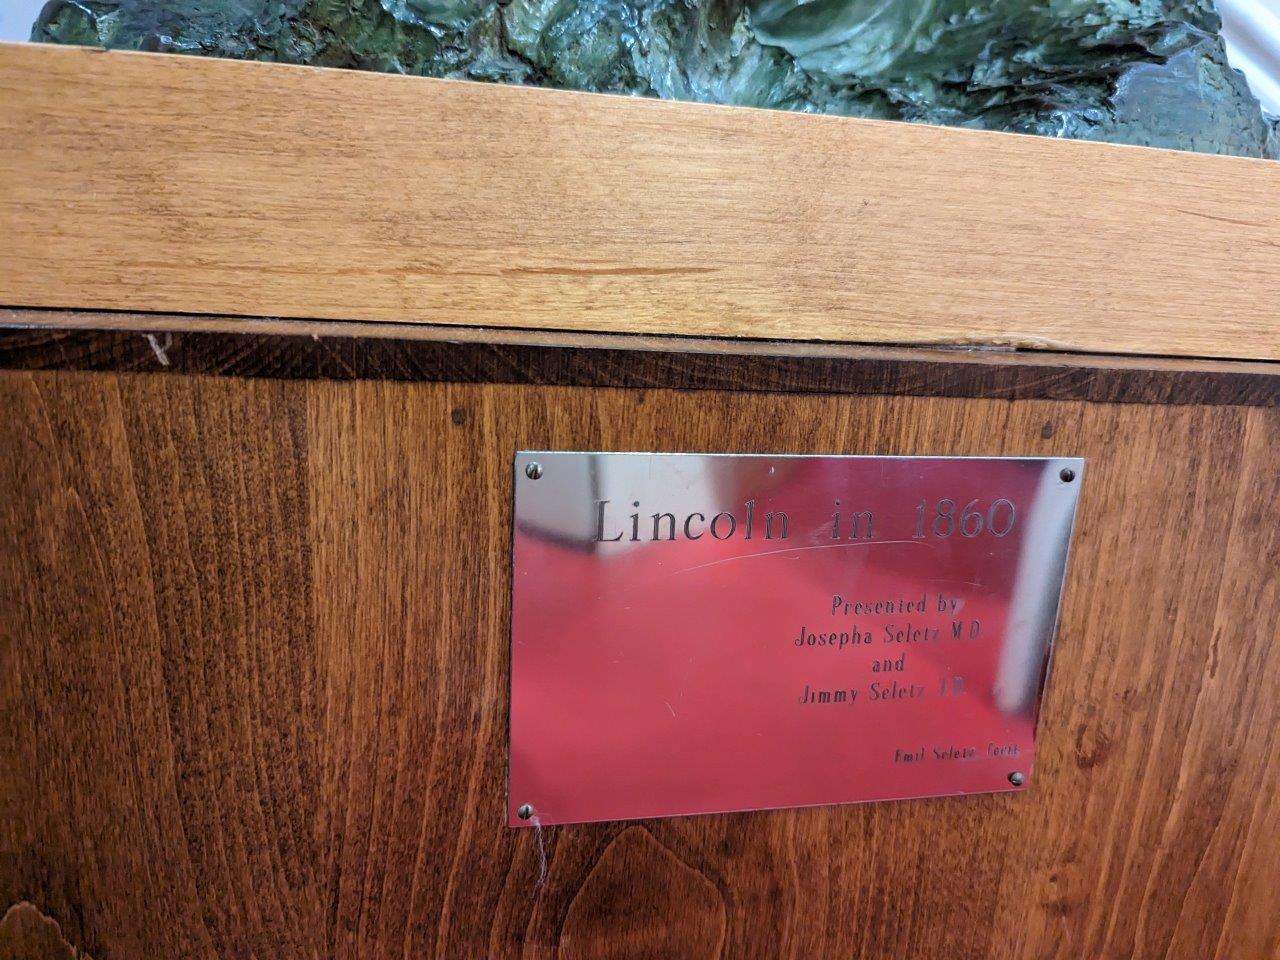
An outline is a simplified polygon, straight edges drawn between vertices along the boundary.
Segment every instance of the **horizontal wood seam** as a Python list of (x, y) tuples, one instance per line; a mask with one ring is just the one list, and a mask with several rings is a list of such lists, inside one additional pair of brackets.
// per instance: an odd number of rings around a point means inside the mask
[(376, 335), (369, 335), (362, 324), (311, 324), (294, 321), (269, 322), (269, 333), (239, 329), (193, 329), (190, 318), (153, 316), (75, 318), (78, 323), (133, 323), (132, 329), (43, 324), (51, 316), (34, 310), (0, 313), (0, 368), (229, 376), (250, 378), (451, 382), (763, 392), (1073, 400), (1113, 403), (1280, 406), (1280, 364), (1029, 354), (832, 345), (473, 330), (460, 339), (452, 329), (414, 326), (403, 337), (381, 324)]

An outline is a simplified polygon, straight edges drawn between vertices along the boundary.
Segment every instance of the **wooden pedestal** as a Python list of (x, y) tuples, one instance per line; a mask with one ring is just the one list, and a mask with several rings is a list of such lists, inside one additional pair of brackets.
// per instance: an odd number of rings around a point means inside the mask
[[(1280, 956), (1280, 274), (1280, 164), (1008, 136), (255, 64), (0, 45), (0, 305), (0, 489), (0, 958), (59, 958), (825, 958), (940, 960), (1258, 960)], [(512, 454), (517, 448), (861, 454), (1069, 455), (1089, 458), (1031, 787), (1025, 793), (552, 828), (538, 836), (505, 826)]]

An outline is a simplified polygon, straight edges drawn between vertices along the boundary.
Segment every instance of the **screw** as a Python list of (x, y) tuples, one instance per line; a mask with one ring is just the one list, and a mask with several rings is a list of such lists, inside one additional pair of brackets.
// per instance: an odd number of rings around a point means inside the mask
[(1069, 483), (1073, 481), (1076, 475), (1073, 469), (1069, 468), (1063, 468), (1059, 475), (1062, 482)]
[(543, 469), (540, 463), (533, 461), (528, 463), (525, 469), (525, 474), (529, 479), (536, 480), (540, 478), (543, 473)]
[(1015, 786), (1022, 786), (1025, 781), (1025, 777), (1023, 773), (1018, 771), (1014, 771), (1008, 775), (1008, 779), (1011, 784)]
[(534, 813), (534, 809), (531, 804), (525, 803), (520, 806), (517, 810), (517, 816), (524, 821), (530, 819)]

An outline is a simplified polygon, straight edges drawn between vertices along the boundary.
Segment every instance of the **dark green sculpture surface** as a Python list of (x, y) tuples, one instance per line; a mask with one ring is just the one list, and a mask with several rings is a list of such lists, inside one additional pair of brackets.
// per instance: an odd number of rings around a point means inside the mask
[(917, 121), (1257, 157), (1280, 158), (1280, 140), (1239, 73), (1228, 66), (1211, 0), (647, 0), (159, 0), (51, 0), (34, 27), (31, 39), (492, 81), (855, 116)]

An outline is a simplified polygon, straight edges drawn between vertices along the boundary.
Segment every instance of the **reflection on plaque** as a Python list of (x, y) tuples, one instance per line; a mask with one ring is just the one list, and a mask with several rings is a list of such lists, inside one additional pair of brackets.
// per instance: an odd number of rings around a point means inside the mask
[(522, 452), (516, 456), (508, 822), (515, 826), (681, 815), (1026, 789), (1031, 781), (1036, 721), (1047, 668), (1084, 461), (1058, 458), (842, 457)]

